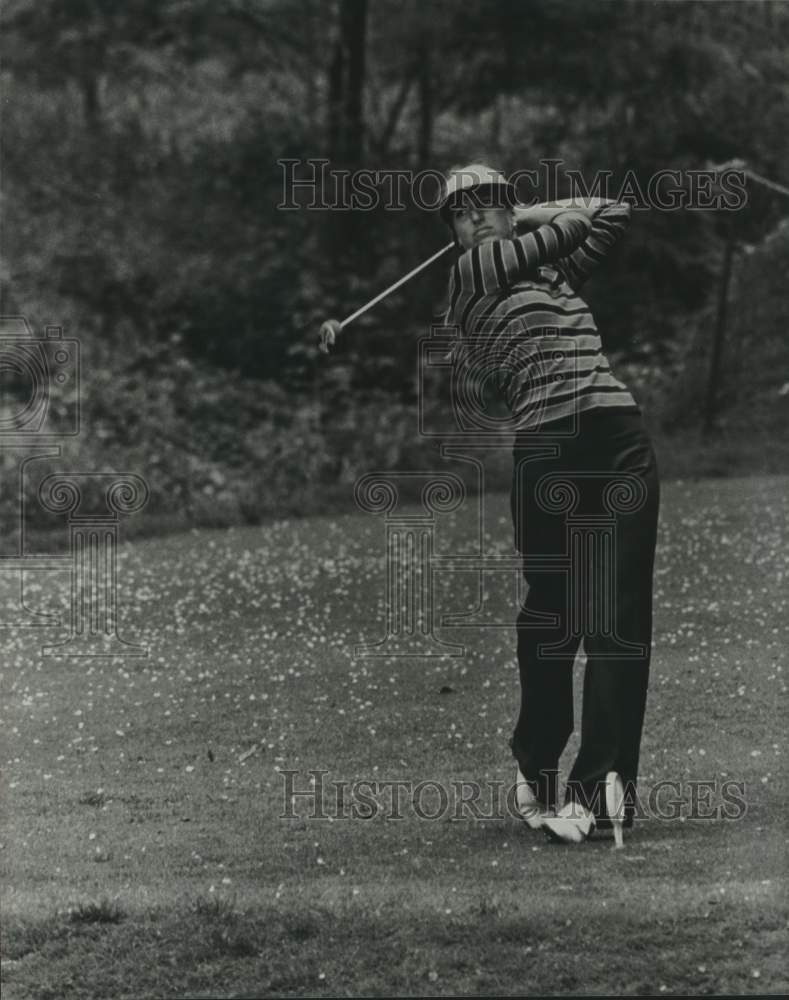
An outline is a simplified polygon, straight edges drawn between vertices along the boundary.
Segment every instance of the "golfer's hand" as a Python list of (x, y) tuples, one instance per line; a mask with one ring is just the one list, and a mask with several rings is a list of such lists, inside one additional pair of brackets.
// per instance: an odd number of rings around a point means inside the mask
[(513, 209), (514, 218), (516, 227), (522, 230), (527, 230), (540, 227), (541, 222), (537, 218), (537, 214), (534, 209), (539, 206), (530, 206), (518, 204)]
[(319, 350), (326, 355), (330, 352), (330, 348), (336, 343), (336, 336), (342, 331), (339, 322), (335, 320), (327, 320), (321, 325), (319, 333)]
[(542, 203), (527, 206), (523, 205), (515, 205), (514, 211), (516, 226), (525, 230), (532, 230), (551, 223), (559, 215), (567, 211), (574, 211), (582, 215), (591, 215), (581, 206), (577, 207), (567, 199), (565, 202)]

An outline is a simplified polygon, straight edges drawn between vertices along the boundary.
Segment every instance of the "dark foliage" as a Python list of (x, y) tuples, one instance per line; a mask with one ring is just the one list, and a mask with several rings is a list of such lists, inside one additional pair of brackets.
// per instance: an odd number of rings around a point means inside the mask
[[(337, 481), (385, 448), (388, 460), (406, 462), (425, 451), (416, 436), (417, 343), (443, 290), (442, 265), (394, 295), (348, 331), (334, 359), (319, 360), (314, 344), (321, 319), (346, 315), (447, 240), (437, 216), (408, 203), (402, 211), (283, 211), (283, 158), (329, 157), (332, 168), (419, 169), (485, 156), (510, 171), (561, 158), (558, 191), (542, 185), (538, 196), (568, 195), (568, 171), (611, 171), (610, 193), (627, 184), (646, 191), (656, 170), (696, 170), (735, 156), (784, 183), (789, 139), (789, 9), (780, 3), (605, 3), (590, 7), (574, 0), (433, 2), (191, 0), (183, 2), (11, 0), (5, 7), (5, 242), (1, 311), (26, 314), (36, 329), (55, 321), (82, 342), (85, 355), (85, 430), (71, 459), (136, 463), (167, 484), (167, 496), (189, 509), (214, 478), (217, 493), (230, 492), (236, 508), (272, 507), (292, 494), (292, 485)], [(785, 363), (780, 220), (786, 213), (786, 198), (750, 184), (748, 205), (737, 212), (637, 210), (630, 238), (588, 293), (613, 358), (646, 374), (641, 380), (659, 418), (697, 421), (724, 242), (733, 239), (738, 248), (719, 397), (723, 419), (745, 398), (775, 398)], [(397, 415), (380, 441), (376, 414)], [(760, 289), (752, 314), (749, 288)]]

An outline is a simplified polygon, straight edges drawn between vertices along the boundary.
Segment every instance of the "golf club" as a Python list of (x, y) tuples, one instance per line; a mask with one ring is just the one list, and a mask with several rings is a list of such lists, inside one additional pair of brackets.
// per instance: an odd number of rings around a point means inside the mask
[(454, 240), (445, 246), (347, 317), (341, 321), (334, 319), (327, 320), (321, 325), (319, 333), (319, 349), (324, 353), (329, 354), (329, 349), (336, 341), (336, 337), (345, 327), (442, 256), (455, 246)]
[[(347, 317), (341, 321), (334, 319), (328, 319), (321, 325), (319, 333), (319, 350), (328, 355), (330, 347), (336, 343), (336, 337), (344, 328), (446, 253), (456, 245), (453, 241), (445, 246)], [(728, 168), (739, 169), (751, 180), (779, 193), (789, 196), (789, 189), (756, 173), (741, 159), (734, 159), (722, 164), (714, 165), (714, 169), (721, 170)]]

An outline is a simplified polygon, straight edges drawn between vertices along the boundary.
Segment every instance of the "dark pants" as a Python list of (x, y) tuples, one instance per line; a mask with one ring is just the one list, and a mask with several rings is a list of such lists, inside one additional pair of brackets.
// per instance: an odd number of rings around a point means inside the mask
[[(634, 802), (641, 734), (646, 702), (651, 646), (653, 569), (659, 505), (659, 482), (654, 452), (639, 414), (599, 410), (582, 415), (579, 433), (570, 439), (543, 432), (515, 440), (512, 506), (516, 546), (523, 555), (528, 594), (517, 620), (518, 654), (522, 701), (511, 747), (522, 772), (546, 806), (556, 805), (558, 760), (573, 729), (572, 666), (582, 638), (586, 654), (580, 751), (568, 779), (566, 797), (588, 805), (605, 825), (604, 778), (608, 771), (617, 771), (625, 782), (626, 802)], [(524, 439), (559, 452), (548, 456), (523, 447)], [(627, 823), (632, 822), (633, 807), (629, 807)]]

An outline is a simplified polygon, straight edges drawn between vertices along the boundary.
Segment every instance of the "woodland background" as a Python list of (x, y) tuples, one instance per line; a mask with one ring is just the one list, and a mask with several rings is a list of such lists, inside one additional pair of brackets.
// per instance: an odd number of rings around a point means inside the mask
[[(589, 177), (606, 168), (619, 180), (631, 170), (644, 186), (655, 170), (700, 169), (735, 158), (782, 184), (789, 184), (789, 4), (778, 2), (576, 2), (569, 0), (329, 0), (7, 0), (3, 17), (3, 315), (25, 315), (39, 336), (46, 324), (57, 323), (81, 345), (81, 434), (63, 441), (61, 459), (37, 467), (138, 472), (151, 486), (148, 528), (253, 523), (272, 516), (350, 507), (354, 480), (372, 469), (443, 468), (436, 443), (417, 434), (418, 379), (435, 388), (435, 421), (445, 420), (437, 381), (418, 369), (417, 344), (442, 293), (446, 267), (440, 264), (388, 299), (348, 331), (330, 359), (318, 354), (315, 335), (322, 319), (346, 315), (448, 240), (437, 215), (412, 205), (402, 212), (282, 211), (282, 158), (328, 158), (336, 169), (445, 169), (452, 163), (484, 158), (510, 173), (549, 156)], [(789, 199), (749, 182), (747, 206), (738, 211), (636, 211), (630, 234), (588, 293), (612, 364), (643, 405), (665, 476), (787, 471), (789, 401)], [(0, 386), (6, 411), (26, 390), (6, 368)], [(732, 264), (723, 323), (718, 313), (727, 245)], [(68, 405), (53, 393), (52, 420)], [(35, 523), (47, 521), (32, 502), (28, 514)]]

